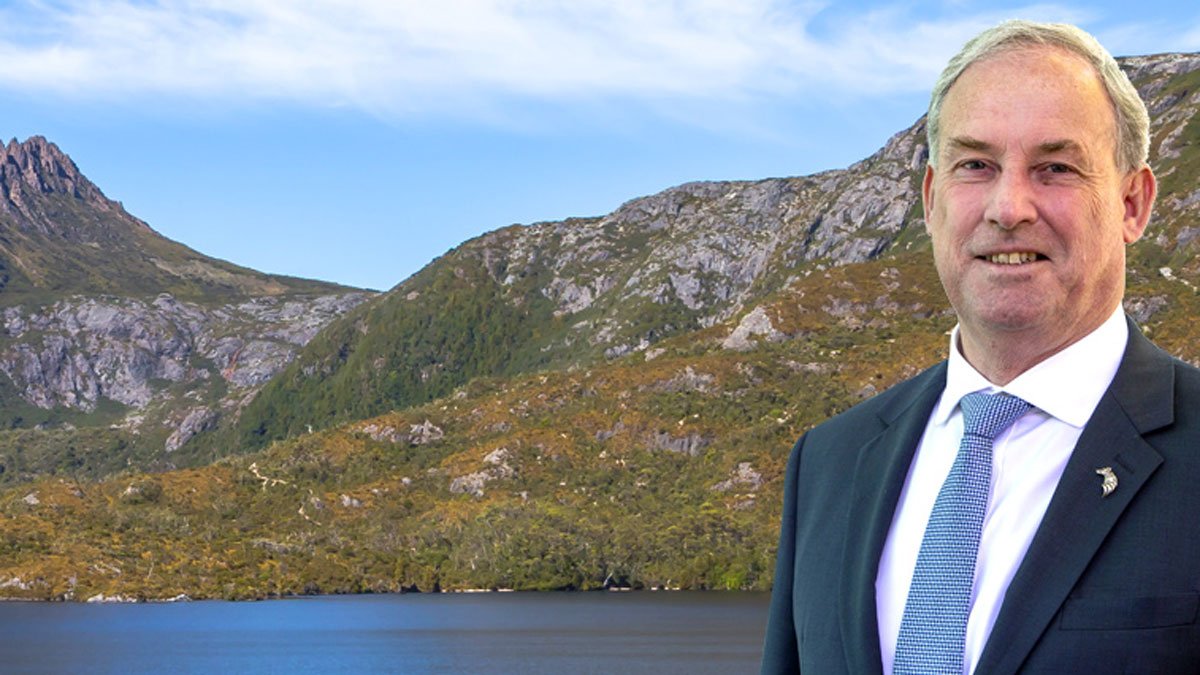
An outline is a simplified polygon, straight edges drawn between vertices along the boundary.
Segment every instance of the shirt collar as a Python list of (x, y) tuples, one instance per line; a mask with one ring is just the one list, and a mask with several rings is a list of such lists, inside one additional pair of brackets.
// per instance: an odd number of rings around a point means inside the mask
[(1121, 361), (1128, 339), (1128, 332), (1122, 308), (1118, 306), (1111, 316), (1096, 329), (1068, 347), (1033, 366), (1003, 387), (995, 386), (967, 362), (958, 349), (959, 326), (955, 326), (951, 334), (946, 386), (932, 417), (934, 424), (945, 424), (956, 410), (961, 397), (976, 391), (1005, 392), (1021, 398), (1042, 411), (1076, 428), (1084, 427), (1115, 375)]

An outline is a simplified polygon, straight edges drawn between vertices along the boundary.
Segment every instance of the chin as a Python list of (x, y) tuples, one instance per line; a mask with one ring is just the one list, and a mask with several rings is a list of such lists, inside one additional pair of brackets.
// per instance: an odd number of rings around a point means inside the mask
[(978, 311), (960, 315), (960, 322), (980, 328), (987, 332), (996, 333), (1020, 332), (1064, 325), (1066, 314), (1060, 311), (1044, 311), (1027, 305), (1016, 308), (990, 308), (986, 311)]

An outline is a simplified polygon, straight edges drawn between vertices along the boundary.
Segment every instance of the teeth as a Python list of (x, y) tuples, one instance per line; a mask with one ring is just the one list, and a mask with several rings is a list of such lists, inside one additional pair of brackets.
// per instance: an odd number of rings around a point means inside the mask
[(987, 260), (993, 263), (1000, 264), (1018, 265), (1024, 263), (1033, 262), (1037, 260), (1037, 254), (1030, 252), (1014, 252), (1010, 253), (999, 253), (988, 256)]

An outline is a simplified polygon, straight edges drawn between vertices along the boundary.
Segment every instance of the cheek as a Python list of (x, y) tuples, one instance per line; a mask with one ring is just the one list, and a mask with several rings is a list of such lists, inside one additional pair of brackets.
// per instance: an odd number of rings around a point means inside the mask
[(943, 258), (943, 265), (960, 264), (956, 259), (963, 255), (974, 230), (970, 220), (952, 211), (941, 210), (927, 227), (935, 254), (939, 258)]
[(947, 231), (936, 229), (932, 233), (934, 266), (944, 291), (952, 306), (957, 307), (961, 295), (959, 289), (963, 282), (964, 271), (962, 262), (958, 253), (958, 248), (947, 235)]
[(949, 234), (941, 221), (935, 218), (931, 218), (926, 223), (926, 229), (931, 239), (932, 249), (935, 264), (940, 273), (942, 272), (949, 261), (949, 254), (951, 247), (949, 244)]
[(983, 216), (984, 204), (987, 197), (986, 192), (976, 185), (950, 184), (943, 187), (931, 215), (931, 219), (944, 237), (962, 238), (968, 235), (975, 225), (981, 222)]
[(1102, 266), (1106, 262), (1119, 258), (1123, 260), (1125, 244), (1121, 204), (1114, 205), (1098, 198), (1090, 200), (1077, 216), (1075, 236), (1077, 247), (1085, 252), (1091, 263)]

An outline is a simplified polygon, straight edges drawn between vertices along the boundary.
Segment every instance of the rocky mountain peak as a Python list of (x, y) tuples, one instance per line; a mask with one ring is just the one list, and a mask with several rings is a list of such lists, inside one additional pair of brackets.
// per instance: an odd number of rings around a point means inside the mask
[(73, 433), (75, 423), (134, 447), (175, 451), (194, 435), (215, 425), (222, 415), (234, 415), (259, 388), (326, 324), (371, 296), (326, 282), (272, 276), (203, 255), (163, 236), (105, 196), (61, 149), (40, 135), (0, 145), (0, 453), (14, 447), (5, 430), (53, 427), (59, 433)]
[(37, 194), (64, 194), (107, 209), (111, 204), (96, 186), (83, 176), (73, 161), (53, 143), (40, 136), (33, 136), (22, 143), (13, 138), (7, 146), (0, 147), (0, 193), (4, 198), (0, 203), (0, 208), (7, 210), (13, 209), (28, 216), (26, 205), (28, 189)]
[(62, 295), (100, 295), (145, 297), (165, 293), (192, 300), (273, 296), (293, 292), (324, 294), (341, 290), (329, 284), (274, 277), (205, 256), (159, 234), (144, 222), (128, 213), (120, 203), (109, 199), (81, 171), (68, 155), (42, 136), (33, 136), (23, 142), (15, 140), (0, 145), (0, 293), (0, 307), (21, 302), (21, 294), (36, 289)]

